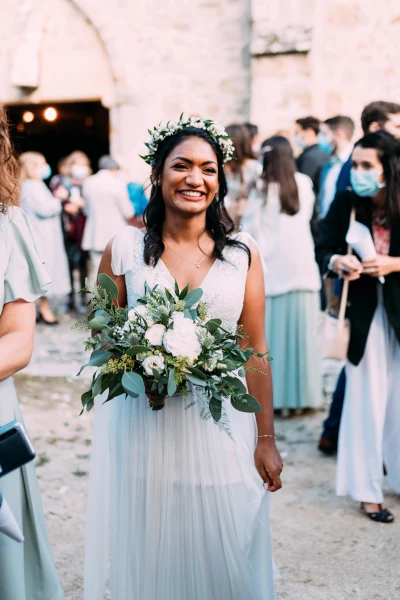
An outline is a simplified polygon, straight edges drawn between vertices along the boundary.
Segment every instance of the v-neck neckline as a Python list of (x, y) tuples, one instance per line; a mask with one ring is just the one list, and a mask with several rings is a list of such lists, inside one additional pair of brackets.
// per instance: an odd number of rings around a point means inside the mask
[[(189, 292), (193, 289), (203, 288), (204, 285), (210, 274), (213, 270), (215, 264), (218, 260), (218, 258), (215, 258), (212, 264), (209, 268), (203, 279), (199, 285), (195, 288), (190, 288)], [(177, 280), (175, 278), (162, 259), (163, 258), (160, 258), (155, 268), (157, 268), (158, 264), (161, 264), (161, 266), (165, 273), (173, 283)], [(140, 229), (138, 229), (142, 235), (142, 240), (144, 244), (144, 239), (145, 235), (143, 231)], [(184, 285), (182, 289), (184, 289)]]
[[(215, 258), (212, 264), (209, 268), (203, 279), (199, 285), (195, 287), (191, 287), (189, 291), (200, 288), (203, 289), (203, 287), (210, 274), (214, 267), (214, 266), (218, 259), (216, 258)], [(165, 272), (168, 276), (173, 282), (177, 281), (162, 259), (161, 257), (158, 262), (160, 263)], [(182, 289), (186, 286), (184, 286), (180, 289)]]

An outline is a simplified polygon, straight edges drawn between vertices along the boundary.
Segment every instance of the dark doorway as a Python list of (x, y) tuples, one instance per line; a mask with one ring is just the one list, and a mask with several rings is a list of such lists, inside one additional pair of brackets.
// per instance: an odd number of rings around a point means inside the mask
[(28, 104), (9, 105), (7, 109), (11, 125), (11, 134), (17, 154), (27, 151), (37, 151), (44, 154), (54, 173), (57, 173), (57, 164), (59, 160), (76, 150), (84, 151), (88, 156), (91, 162), (93, 170), (96, 171), (99, 157), (109, 153), (109, 111), (98, 102), (73, 102), (64, 103)]

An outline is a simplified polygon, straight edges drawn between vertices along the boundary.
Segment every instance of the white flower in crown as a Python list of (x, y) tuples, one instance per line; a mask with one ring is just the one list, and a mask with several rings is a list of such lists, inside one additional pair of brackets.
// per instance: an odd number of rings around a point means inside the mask
[(232, 141), (227, 134), (225, 129), (222, 125), (211, 120), (206, 120), (195, 117), (185, 118), (182, 113), (178, 121), (170, 121), (165, 125), (161, 125), (154, 127), (153, 131), (149, 130), (150, 140), (145, 144), (148, 150), (148, 154), (140, 157), (152, 166), (160, 143), (170, 136), (187, 127), (191, 127), (207, 131), (216, 141), (220, 147), (223, 155), (223, 161), (224, 163), (234, 158), (234, 149)]

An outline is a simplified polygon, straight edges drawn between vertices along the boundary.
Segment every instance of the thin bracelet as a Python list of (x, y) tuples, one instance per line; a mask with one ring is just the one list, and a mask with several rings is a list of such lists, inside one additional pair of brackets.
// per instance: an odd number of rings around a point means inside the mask
[(256, 437), (261, 438), (266, 438), (266, 437), (274, 439), (276, 442), (276, 437), (272, 435), (266, 434), (264, 435), (259, 435)]

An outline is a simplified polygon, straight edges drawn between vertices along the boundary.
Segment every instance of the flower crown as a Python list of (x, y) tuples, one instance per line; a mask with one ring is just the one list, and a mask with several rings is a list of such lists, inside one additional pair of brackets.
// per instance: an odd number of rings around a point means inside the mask
[(183, 113), (177, 121), (168, 121), (166, 125), (159, 125), (154, 127), (153, 131), (149, 130), (150, 140), (145, 144), (149, 151), (148, 155), (141, 156), (148, 164), (152, 166), (160, 143), (167, 137), (174, 135), (177, 132), (189, 127), (206, 130), (213, 139), (217, 142), (221, 149), (224, 163), (234, 158), (234, 147), (232, 141), (226, 132), (225, 128), (212, 120), (206, 120), (194, 117), (184, 118)]

